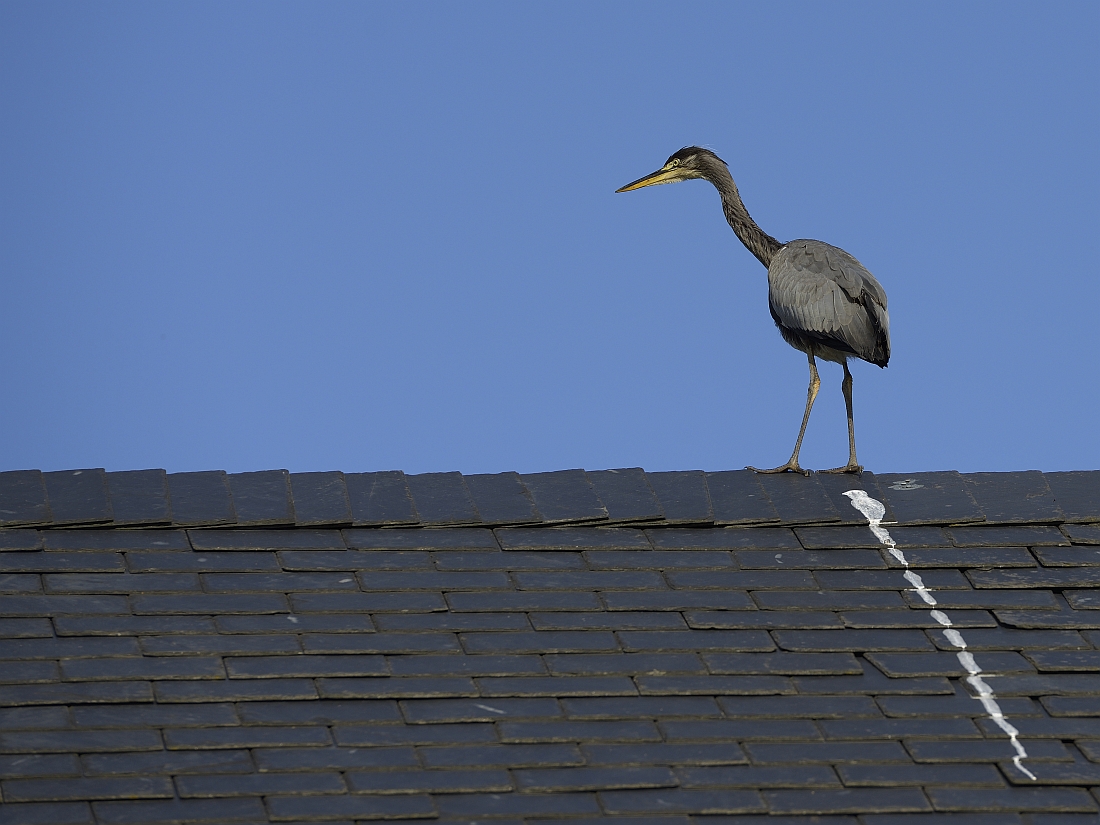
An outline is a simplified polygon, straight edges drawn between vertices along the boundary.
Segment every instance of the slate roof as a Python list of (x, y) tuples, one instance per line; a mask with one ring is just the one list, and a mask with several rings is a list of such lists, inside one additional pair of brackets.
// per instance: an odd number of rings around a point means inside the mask
[[(813, 476), (625, 470), (491, 475), (372, 473), (108, 473), (91, 470), (0, 472), (0, 823), (340, 823), (384, 819), (538, 825), (549, 821), (733, 825), (817, 822), (838, 825), (948, 822), (1065, 825), (1097, 821), (1100, 777), (1100, 472)], [(976, 693), (957, 644), (929, 608), (931, 598), (964, 642), (1025, 751), (1032, 780), (1013, 765), (1013, 745)], [(843, 493), (856, 487), (887, 506), (883, 522), (910, 568), (887, 550)]]

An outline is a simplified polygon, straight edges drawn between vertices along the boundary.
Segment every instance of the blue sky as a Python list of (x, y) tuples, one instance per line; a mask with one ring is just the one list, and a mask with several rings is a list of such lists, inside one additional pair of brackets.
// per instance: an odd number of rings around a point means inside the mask
[[(727, 160), (753, 217), (779, 240), (814, 237), (845, 248), (875, 273), (889, 295), (894, 353), (889, 369), (853, 363), (859, 459), (876, 472), (1100, 468), (1097, 307), (1100, 303), (1097, 255), (1100, 110), (1100, 6), (1094, 2), (1024, 3), (201, 3), (7, 2), (0, 4), (0, 381), (0, 468), (379, 470), (487, 472), (642, 466), (649, 470), (775, 466), (788, 458), (805, 402), (806, 359), (781, 341), (767, 311), (765, 271), (726, 226), (714, 188), (701, 181), (614, 195), (683, 145), (705, 144)], [(847, 450), (839, 367), (828, 363), (801, 457), (808, 468), (842, 465)]]

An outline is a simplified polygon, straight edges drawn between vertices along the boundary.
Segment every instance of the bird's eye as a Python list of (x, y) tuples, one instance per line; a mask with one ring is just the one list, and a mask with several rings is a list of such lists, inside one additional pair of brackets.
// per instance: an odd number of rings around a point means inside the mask
[(679, 166), (681, 162), (679, 158), (675, 158), (670, 161), (670, 166), (674, 168)]

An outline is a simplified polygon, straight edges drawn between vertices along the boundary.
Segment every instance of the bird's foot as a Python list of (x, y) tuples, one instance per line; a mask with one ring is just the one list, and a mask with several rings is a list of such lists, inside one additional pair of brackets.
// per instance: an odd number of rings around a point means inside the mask
[(779, 467), (768, 469), (761, 469), (750, 466), (745, 467), (757, 473), (766, 474), (771, 474), (787, 472), (795, 472), (806, 476), (810, 476), (810, 471), (801, 468), (796, 460), (792, 459), (785, 464)]
[(835, 474), (852, 474), (861, 475), (864, 469), (863, 466), (854, 463), (850, 463), (845, 466), (826, 470), (820, 470), (819, 472)]

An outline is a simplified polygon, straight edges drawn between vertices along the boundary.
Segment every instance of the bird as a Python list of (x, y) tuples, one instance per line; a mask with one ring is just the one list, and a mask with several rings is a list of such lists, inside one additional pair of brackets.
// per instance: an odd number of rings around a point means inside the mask
[(862, 474), (863, 468), (857, 461), (852, 400), (853, 379), (847, 362), (852, 357), (886, 368), (890, 358), (889, 318), (885, 291), (873, 275), (854, 257), (842, 249), (818, 240), (800, 239), (782, 243), (759, 228), (746, 209), (726, 162), (709, 149), (689, 145), (672, 154), (661, 168), (616, 190), (621, 193), (655, 185), (698, 179), (709, 181), (718, 190), (726, 220), (746, 248), (767, 268), (770, 313), (785, 342), (808, 356), (810, 378), (802, 424), (790, 459), (783, 465), (771, 469), (747, 468), (759, 473), (794, 472), (809, 475), (799, 464), (799, 453), (820, 382), (815, 358), (843, 365), (842, 391), (846, 406), (849, 442), (849, 461), (843, 466), (821, 472)]

